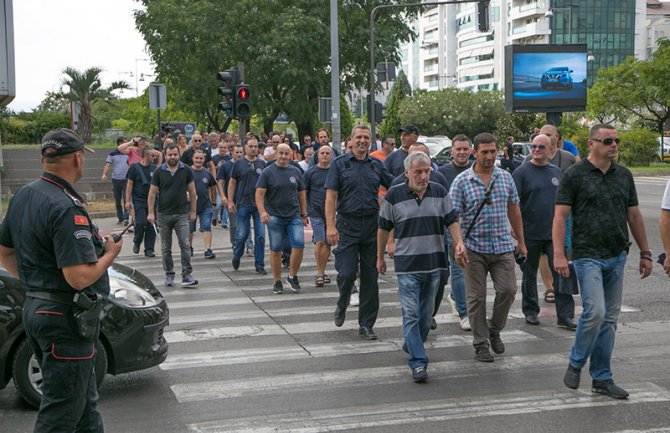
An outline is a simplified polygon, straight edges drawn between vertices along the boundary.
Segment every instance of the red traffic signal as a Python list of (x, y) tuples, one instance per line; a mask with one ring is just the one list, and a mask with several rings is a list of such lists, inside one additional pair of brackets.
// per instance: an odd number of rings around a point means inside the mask
[(235, 113), (238, 118), (251, 118), (251, 105), (250, 86), (245, 84), (240, 84), (235, 87), (235, 102), (234, 100), (235, 108)]
[(240, 101), (247, 101), (249, 97), (249, 89), (246, 87), (241, 87), (238, 89), (237, 96)]

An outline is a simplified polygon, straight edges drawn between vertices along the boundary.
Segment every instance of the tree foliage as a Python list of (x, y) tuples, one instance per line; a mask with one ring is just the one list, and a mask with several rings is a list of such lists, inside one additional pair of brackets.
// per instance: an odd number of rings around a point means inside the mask
[(404, 72), (401, 70), (398, 74), (391, 90), (388, 104), (385, 111), (387, 116), (382, 125), (381, 130), (382, 135), (398, 135), (398, 130), (403, 126), (399, 114), (399, 110), (401, 102), (411, 95), (411, 86)]
[(544, 122), (543, 115), (536, 113), (505, 113), (499, 117), (495, 123), (495, 128), (493, 133), (498, 139), (500, 144), (504, 143), (505, 138), (510, 136), (514, 137), (515, 141), (524, 142), (529, 141), (531, 135), (535, 127), (541, 127)]
[(601, 121), (623, 120), (629, 118), (651, 124), (660, 132), (664, 122), (670, 119), (670, 40), (663, 39), (658, 42), (658, 48), (654, 53), (650, 61), (640, 61), (630, 57), (619, 65), (599, 70), (595, 83), (589, 93), (588, 107), (590, 115)]
[(498, 119), (505, 115), (503, 100), (501, 93), (496, 91), (488, 92), (472, 92), (471, 90), (445, 89), (440, 91), (415, 91), (411, 98), (405, 98), (401, 103), (399, 109), (399, 117), (402, 123), (410, 123), (417, 126), (422, 135), (445, 135), (452, 137), (457, 134), (462, 133), (472, 137), (481, 132), (489, 132), (494, 131)]
[[(169, 89), (178, 88), (182, 95), (182, 108), (197, 113), (198, 117), (218, 126), (222, 119), (215, 109), (219, 98), (215, 89), (222, 84), (216, 80), (216, 72), (244, 62), (244, 81), (252, 86), (253, 110), (263, 118), (264, 130), (283, 112), (298, 125), (299, 135), (313, 131), (316, 120), (318, 96), (330, 94), (330, 48), (329, 3), (322, 0), (296, 0), (289, 2), (270, 0), (202, 0), (194, 3), (181, 0), (136, 0), (145, 7), (135, 13), (137, 27), (143, 35), (159, 76)], [(340, 64), (342, 90), (363, 86), (367, 79), (369, 28), (369, 16), (373, 7), (386, 2), (382, 0), (342, 1), (339, 6)], [(414, 36), (407, 24), (407, 18), (415, 15), (416, 9), (393, 9), (381, 11), (376, 26), (378, 58), (398, 59), (398, 41), (406, 41)], [(398, 0), (397, 3), (410, 3), (414, 0)]]

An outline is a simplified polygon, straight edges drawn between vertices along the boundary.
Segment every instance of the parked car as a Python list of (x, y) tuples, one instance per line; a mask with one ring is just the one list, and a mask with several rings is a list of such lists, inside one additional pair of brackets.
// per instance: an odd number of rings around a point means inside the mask
[(451, 146), (444, 148), (434, 155), (431, 158), (432, 161), (439, 166), (443, 165), (452, 161), (451, 148)]
[[(524, 159), (531, 154), (531, 143), (527, 142), (513, 142), (513, 150), (514, 154), (512, 163), (514, 167), (512, 170), (506, 169), (511, 172), (523, 163)], [(502, 161), (504, 158), (504, 153), (500, 152), (495, 163), (497, 166), (501, 166)]]
[(447, 147), (451, 147), (452, 143), (450, 139), (446, 136), (433, 136), (429, 137), (425, 136), (419, 136), (417, 140), (418, 142), (423, 143), (429, 148), (430, 153), (432, 157), (436, 156), (440, 151)]
[(553, 67), (543, 73), (541, 77), (541, 85), (542, 89), (546, 89), (550, 87), (556, 87), (564, 89), (572, 89), (573, 85), (573, 80), (571, 75), (574, 71), (566, 67)]
[[(116, 262), (108, 271), (110, 279), (110, 295), (103, 300), (103, 316), (97, 348), (95, 368), (98, 387), (107, 373), (114, 375), (145, 369), (162, 363), (167, 358), (168, 344), (163, 336), (163, 332), (168, 323), (169, 313), (166, 301), (150, 280), (140, 272)], [(0, 268), (0, 389), (4, 389), (12, 378), (22, 398), (31, 405), (37, 408), (40, 404), (42, 375), (39, 366), (27, 341), (23, 327), (21, 311), (25, 298), (25, 291), (20, 281), (7, 273), (4, 269)]]
[[(664, 136), (662, 142), (661, 137), (657, 137), (658, 144), (658, 149), (653, 159), (653, 162), (670, 162), (670, 136)], [(663, 151), (660, 150), (663, 149)]]

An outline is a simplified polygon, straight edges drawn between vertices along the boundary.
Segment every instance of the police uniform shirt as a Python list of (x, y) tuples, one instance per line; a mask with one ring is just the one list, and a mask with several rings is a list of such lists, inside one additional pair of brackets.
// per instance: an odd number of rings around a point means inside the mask
[(199, 170), (192, 169), (195, 185), (197, 197), (196, 213), (200, 214), (206, 207), (211, 207), (212, 205), (210, 192), (210, 188), (216, 186), (216, 182), (213, 176), (209, 170), (203, 168)]
[(358, 160), (351, 151), (333, 160), (325, 184), (325, 188), (338, 191), (337, 210), (338, 214), (345, 216), (365, 217), (377, 215), (379, 211), (378, 192), (380, 185), (389, 188), (393, 178), (378, 159), (366, 155), (364, 159)]
[(193, 175), (192, 170), (180, 161), (176, 170), (173, 174), (168, 168), (167, 163), (163, 163), (154, 173), (150, 183), (158, 188), (158, 201), (157, 212), (166, 215), (174, 215), (188, 213), (188, 204), (186, 194), (188, 184), (193, 181)]
[(240, 158), (234, 164), (231, 174), (231, 178), (236, 180), (235, 198), (234, 196), (235, 203), (238, 208), (247, 207), (256, 207), (255, 200), (255, 189), (258, 179), (266, 164), (262, 159), (258, 158), (254, 161), (250, 161), (245, 158)]
[[(16, 257), (20, 279), (28, 291), (52, 291), (73, 294), (75, 289), (66, 282), (61, 268), (74, 265), (96, 263), (104, 251), (103, 242), (84, 205), (84, 201), (68, 182), (54, 174), (44, 173), (40, 178), (21, 188), (11, 200), (5, 219), (0, 229), (0, 245), (16, 250)], [(86, 289), (90, 293), (109, 294), (108, 275), (106, 271), (98, 280)]]
[(305, 190), (305, 184), (302, 176), (302, 172), (297, 168), (291, 165), (287, 167), (279, 167), (275, 164), (271, 164), (263, 170), (258, 180), (256, 187), (266, 189), (265, 200), (266, 211), (271, 215), (277, 217), (294, 219), (300, 217), (300, 209), (298, 197), (298, 192)]

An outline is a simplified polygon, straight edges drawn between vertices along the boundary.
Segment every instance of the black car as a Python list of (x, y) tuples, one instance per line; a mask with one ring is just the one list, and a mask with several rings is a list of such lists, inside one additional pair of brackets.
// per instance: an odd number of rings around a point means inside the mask
[[(167, 356), (168, 345), (163, 335), (164, 328), (168, 325), (169, 313), (166, 301), (150, 280), (140, 272), (126, 266), (115, 263), (108, 271), (110, 279), (110, 294), (103, 302), (103, 317), (97, 346), (96, 363), (96, 378), (99, 386), (107, 373), (114, 375), (145, 369), (163, 363)], [(40, 387), (42, 379), (41, 371), (27, 342), (22, 322), (21, 312), (25, 297), (25, 291), (20, 281), (0, 268), (0, 389), (4, 389), (12, 378), (20, 394), (31, 406), (38, 407), (41, 399)]]

